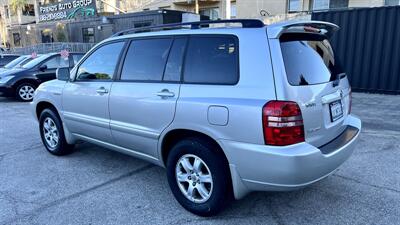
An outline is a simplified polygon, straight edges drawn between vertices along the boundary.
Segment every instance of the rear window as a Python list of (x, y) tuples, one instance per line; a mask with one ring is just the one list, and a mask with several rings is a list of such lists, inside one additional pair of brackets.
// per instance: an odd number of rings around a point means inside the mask
[(335, 57), (331, 46), (328, 40), (320, 37), (318, 38), (312, 38), (301, 40), (294, 38), (285, 38), (281, 39), (281, 48), (287, 76), (289, 83), (296, 86), (319, 84), (326, 83), (335, 80), (339, 75), (343, 73), (338, 61)]
[(238, 63), (238, 47), (236, 38), (228, 36), (224, 37), (191, 37), (186, 55), (186, 59), (184, 75), (184, 82), (198, 84), (236, 84), (239, 78)]

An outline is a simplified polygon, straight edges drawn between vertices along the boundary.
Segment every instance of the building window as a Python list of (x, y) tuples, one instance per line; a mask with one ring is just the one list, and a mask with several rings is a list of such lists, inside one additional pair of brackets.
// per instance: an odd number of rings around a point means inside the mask
[(288, 3), (288, 10), (289, 14), (291, 12), (297, 12), (301, 11), (301, 1), (299, 0), (289, 0)]
[(329, 9), (329, 0), (315, 0), (313, 1), (313, 5), (312, 9), (315, 10), (320, 10)]
[(18, 33), (13, 33), (12, 36), (13, 34), (13, 38), (14, 46), (18, 46), (17, 47), (21, 45), (21, 44), (20, 40), (21, 42), (20, 34)]
[(388, 6), (393, 6), (400, 5), (400, 0), (385, 0), (385, 5)]
[(26, 4), (24, 8), (22, 10), (23, 15), (28, 16), (35, 16), (35, 14), (34, 5), (32, 4)]
[(95, 29), (91, 27), (89, 28), (84, 28), (82, 29), (83, 37), (83, 42), (86, 43), (95, 43), (94, 30)]
[(199, 14), (204, 16), (208, 16), (210, 20), (215, 20), (219, 19), (219, 8), (204, 8), (206, 9), (201, 9), (199, 10)]
[(234, 2), (232, 3), (231, 4), (231, 18), (233, 19), (237, 17), (237, 7), (235, 2)]
[(349, 0), (314, 0), (312, 3), (312, 10), (322, 10), (340, 8), (347, 8), (349, 3)]
[(347, 8), (349, 3), (349, 0), (330, 0), (329, 8), (333, 9), (336, 8)]
[(9, 18), (10, 16), (9, 9), (8, 5), (5, 5), (4, 8), (5, 14), (5, 18)]

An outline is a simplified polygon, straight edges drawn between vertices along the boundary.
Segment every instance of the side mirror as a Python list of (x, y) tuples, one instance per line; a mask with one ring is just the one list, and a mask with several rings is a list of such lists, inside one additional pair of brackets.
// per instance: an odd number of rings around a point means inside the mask
[(69, 68), (65, 67), (63, 68), (58, 68), (56, 71), (56, 76), (58, 80), (67, 81), (70, 79), (70, 72)]
[(47, 65), (43, 64), (45, 65), (41, 65), (39, 68), (39, 70), (43, 72), (43, 71), (47, 70)]

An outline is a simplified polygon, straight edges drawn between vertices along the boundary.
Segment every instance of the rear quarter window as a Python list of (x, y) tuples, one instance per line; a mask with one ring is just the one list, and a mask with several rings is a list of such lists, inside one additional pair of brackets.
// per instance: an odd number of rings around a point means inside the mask
[(187, 50), (184, 71), (184, 83), (201, 84), (225, 84), (232, 85), (237, 83), (239, 79), (238, 52), (238, 42), (236, 37), (230, 36), (215, 36), (210, 37), (206, 36), (201, 36), (197, 37), (195, 36), (190, 38)]

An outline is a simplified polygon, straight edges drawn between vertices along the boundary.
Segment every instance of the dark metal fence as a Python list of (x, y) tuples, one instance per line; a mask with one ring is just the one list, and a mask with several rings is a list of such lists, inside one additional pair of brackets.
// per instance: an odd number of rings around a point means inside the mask
[(361, 8), (354, 9), (338, 10), (312, 13), (312, 19), (331, 22), (340, 26), (341, 28), (337, 33), (332, 36), (331, 41), (335, 51), (349, 77), (353, 90), (360, 91), (400, 94), (400, 5), (393, 7)]

